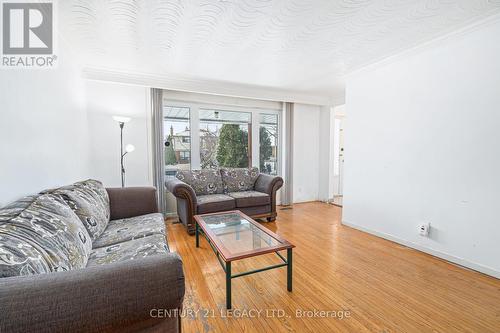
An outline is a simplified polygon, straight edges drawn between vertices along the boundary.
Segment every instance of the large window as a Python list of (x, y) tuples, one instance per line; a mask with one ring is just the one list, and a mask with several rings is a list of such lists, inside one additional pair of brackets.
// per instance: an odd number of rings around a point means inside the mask
[(273, 175), (278, 175), (278, 150), (279, 142), (278, 138), (279, 130), (278, 114), (268, 114), (260, 113), (259, 144), (259, 167), (261, 172)]
[[(216, 169), (222, 167), (233, 167), (237, 168), (258, 167), (264, 173), (275, 175), (280, 175), (280, 134), (281, 104), (276, 102), (238, 100), (220, 97), (210, 98), (175, 92), (168, 92), (164, 98), (163, 117), (165, 152), (165, 164), (166, 176), (175, 176), (177, 170), (202, 169)], [(187, 101), (180, 97), (188, 97)]]
[(248, 167), (252, 165), (251, 154), (251, 137), (252, 121), (252, 114), (248, 112), (242, 112), (200, 108), (199, 113), (200, 162), (200, 167), (203, 169), (223, 167)]
[(191, 167), (190, 120), (190, 108), (186, 107), (164, 106), (164, 119), (163, 123), (165, 159), (165, 172), (166, 176), (175, 176), (176, 171), (180, 169), (185, 170), (189, 170)]

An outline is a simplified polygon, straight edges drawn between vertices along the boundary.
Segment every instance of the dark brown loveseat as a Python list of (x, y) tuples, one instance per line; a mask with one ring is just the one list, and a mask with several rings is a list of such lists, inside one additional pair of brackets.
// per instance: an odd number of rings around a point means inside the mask
[(180, 220), (186, 227), (189, 234), (194, 234), (194, 215), (223, 211), (238, 210), (254, 218), (265, 218), (269, 221), (274, 221), (277, 215), (276, 210), (276, 194), (283, 184), (283, 179), (278, 176), (272, 176), (260, 173), (257, 168), (223, 168), (214, 170), (204, 170), (178, 171), (176, 177), (166, 181), (166, 187), (177, 199), (177, 212)]

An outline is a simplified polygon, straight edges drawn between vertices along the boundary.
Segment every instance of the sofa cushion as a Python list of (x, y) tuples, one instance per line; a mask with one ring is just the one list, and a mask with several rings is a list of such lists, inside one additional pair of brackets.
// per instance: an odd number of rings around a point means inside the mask
[(105, 231), (101, 234), (102, 235), (93, 242), (93, 248), (107, 246), (122, 242), (145, 237), (156, 234), (165, 235), (165, 224), (163, 216), (161, 213), (153, 213), (145, 215), (129, 218), (114, 220), (110, 221)]
[(232, 197), (222, 194), (214, 194), (210, 195), (205, 195), (197, 196), (197, 213), (200, 214), (216, 212), (222, 211), (231, 210), (235, 208), (235, 201)]
[(197, 195), (222, 194), (224, 190), (221, 175), (219, 170), (207, 169), (201, 170), (190, 170), (192, 171), (181, 170), (177, 171), (176, 176), (178, 179), (186, 183), (191, 186)]
[(108, 194), (102, 183), (96, 180), (88, 180), (79, 182), (50, 191), (52, 193), (61, 195), (67, 203), (73, 210), (80, 219), (88, 231), (92, 240), (97, 239), (106, 228), (110, 218), (110, 207)]
[(240, 192), (232, 192), (228, 193), (229, 196), (235, 199), (236, 207), (247, 207), (267, 205), (270, 204), (270, 196), (265, 193), (254, 191), (244, 191)]
[(169, 249), (164, 235), (157, 234), (141, 238), (93, 249), (89, 258), (87, 267), (89, 267), (106, 264), (129, 260), (133, 260), (155, 255), (160, 255), (169, 253)]
[(259, 169), (255, 167), (253, 168), (221, 168), (220, 171), (222, 176), (222, 180), (224, 184), (224, 189), (225, 193), (234, 192), (253, 190), (255, 182), (259, 175)]
[(91, 250), (91, 239), (86, 229), (73, 211), (60, 196), (49, 194), (26, 197), (11, 204), (0, 210), (0, 277), (28, 275), (68, 270), (85, 267)]

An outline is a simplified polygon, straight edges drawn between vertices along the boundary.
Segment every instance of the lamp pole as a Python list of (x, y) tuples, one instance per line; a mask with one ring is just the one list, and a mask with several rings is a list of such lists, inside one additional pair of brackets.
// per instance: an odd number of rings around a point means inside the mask
[(129, 144), (124, 147), (123, 140), (123, 132), (125, 123), (129, 122), (132, 119), (128, 117), (118, 116), (113, 116), (113, 119), (119, 123), (120, 131), (120, 165), (121, 181), (122, 189), (125, 185), (125, 177), (124, 158), (126, 154), (135, 150), (135, 148), (133, 145)]
[(126, 151), (124, 154), (123, 147), (123, 134), (124, 122), (119, 122), (120, 130), (120, 140), (121, 148), (120, 146), (121, 165), (121, 182), (122, 188), (124, 187), (125, 183), (125, 176), (124, 161), (124, 157), (126, 153)]

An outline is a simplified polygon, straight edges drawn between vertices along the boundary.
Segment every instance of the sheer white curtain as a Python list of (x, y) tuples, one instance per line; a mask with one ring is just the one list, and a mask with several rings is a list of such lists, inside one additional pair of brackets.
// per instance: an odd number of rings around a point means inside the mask
[(284, 185), (282, 191), (281, 204), (285, 206), (293, 204), (293, 133), (294, 103), (286, 102), (284, 105), (284, 121), (283, 125), (284, 139), (284, 144), (285, 158), (283, 162), (283, 171)]
[(157, 189), (158, 197), (158, 206), (161, 213), (165, 214), (166, 212), (165, 192), (164, 177), (165, 177), (164, 152), (163, 117), (163, 90), (161, 89), (151, 88), (150, 92), (151, 96), (152, 141), (153, 151), (153, 178), (154, 184)]

